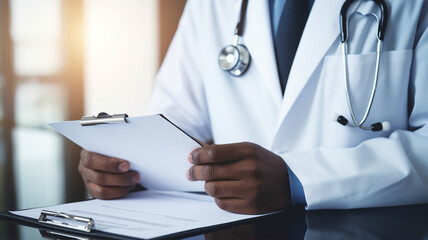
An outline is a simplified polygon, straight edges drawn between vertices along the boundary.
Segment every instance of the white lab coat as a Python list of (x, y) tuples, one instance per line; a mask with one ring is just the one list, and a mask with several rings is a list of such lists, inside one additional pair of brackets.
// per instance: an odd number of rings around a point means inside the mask
[[(309, 17), (296, 54), (283, 98), (281, 93), (275, 58), (269, 12), (268, 1), (257, 0), (249, 1), (246, 24), (242, 41), (248, 48), (252, 56), (251, 66), (246, 74), (238, 78), (220, 70), (217, 60), (220, 49), (233, 41), (234, 30), (239, 14), (241, 0), (189, 0), (166, 58), (157, 77), (149, 112), (154, 113), (163, 113), (191, 135), (205, 141), (213, 140), (217, 144), (247, 141), (258, 144), (280, 155), (302, 183), (307, 201), (307, 209), (339, 209), (402, 205), (428, 202), (428, 84), (428, 0), (387, 0), (390, 10), (381, 63), (378, 86), (372, 109), (366, 124), (382, 121), (390, 121), (392, 130), (385, 132), (374, 132), (343, 126), (331, 120), (331, 115), (336, 112), (351, 120), (344, 92), (343, 67), (340, 44), (339, 12), (344, 0), (316, 0)], [(376, 53), (376, 24), (367, 17), (355, 14), (350, 21), (350, 40), (349, 73), (351, 94), (357, 118), (361, 119), (367, 105), (374, 75)], [(353, 4), (352, 10), (364, 13), (378, 10), (371, 1)]]

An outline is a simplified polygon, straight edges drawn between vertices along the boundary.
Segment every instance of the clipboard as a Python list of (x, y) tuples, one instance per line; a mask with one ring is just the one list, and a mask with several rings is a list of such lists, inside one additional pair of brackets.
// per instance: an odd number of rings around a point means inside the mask
[[(145, 238), (138, 238), (122, 235), (114, 234), (97, 230), (94, 230), (90, 232), (86, 232), (62, 227), (44, 224), (34, 220), (35, 219), (15, 215), (8, 212), (0, 212), (0, 217), (23, 226), (34, 228), (37, 228), (43, 238), (52, 239), (76, 239), (80, 240), (95, 239), (135, 240), (140, 240)], [(197, 229), (176, 233), (151, 239), (178, 239), (191, 237), (228, 228), (245, 224), (253, 223), (267, 219), (273, 218), (284, 213), (280, 212), (273, 215), (264, 216), (253, 219), (242, 220), (237, 222), (228, 223)]]
[[(218, 224), (208, 225), (201, 227), (185, 229), (168, 233), (168, 234), (145, 238), (138, 238), (131, 234), (130, 235), (122, 234), (116, 234), (110, 231), (103, 231), (91, 228), (91, 231), (86, 231), (82, 228), (70, 227), (62, 221), (69, 218), (70, 214), (66, 213), (67, 217), (61, 213), (58, 221), (62, 223), (56, 224), (52, 224), (45, 221), (39, 221), (47, 216), (51, 217), (60, 213), (52, 211), (47, 211), (40, 210), (40, 216), (38, 219), (19, 215), (9, 212), (0, 212), (0, 217), (19, 224), (31, 227), (38, 228), (43, 235), (50, 236), (54, 239), (62, 238), (85, 239), (91, 238), (110, 239), (160, 239), (183, 238), (218, 230), (225, 228), (252, 222), (262, 219), (266, 217), (275, 215), (276, 214), (254, 215), (247, 215), (244, 217), (239, 217), (227, 222), (219, 222)], [(90, 221), (88, 217), (73, 215), (73, 218), (79, 217), (86, 220), (75, 223), (86, 227)], [(100, 201), (98, 200), (89, 200), (76, 203), (86, 203), (89, 201)], [(92, 224), (96, 227), (97, 223), (96, 219)], [(208, 219), (212, 218), (214, 216), (204, 216)], [(56, 206), (66, 205), (68, 204), (62, 204)], [(138, 192), (133, 194), (139, 194)]]
[(115, 114), (111, 115), (103, 112), (95, 116), (85, 116), (80, 120), (50, 123), (49, 126), (84, 149), (106, 156), (127, 160), (130, 164), (131, 169), (140, 173), (140, 185), (152, 190), (173, 191), (189, 191), (191, 192), (204, 191), (204, 182), (190, 182), (186, 177), (187, 170), (192, 166), (187, 159), (189, 153), (195, 149), (202, 146), (199, 142), (171, 121), (161, 114), (135, 117), (130, 117), (126, 114)]

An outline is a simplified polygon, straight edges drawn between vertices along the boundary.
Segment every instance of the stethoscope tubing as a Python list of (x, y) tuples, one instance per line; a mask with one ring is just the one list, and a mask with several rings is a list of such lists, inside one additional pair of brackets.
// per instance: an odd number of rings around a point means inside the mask
[[(371, 93), (367, 107), (363, 117), (359, 122), (354, 113), (349, 91), (349, 79), (348, 72), (349, 74), (347, 55), (348, 55), (347, 42), (342, 43), (342, 50), (344, 73), (344, 81), (346, 97), (348, 108), (350, 112), (351, 117), (354, 123), (354, 124), (348, 123), (353, 127), (363, 127), (362, 125), (365, 123), (370, 112), (373, 102), (377, 88), (378, 79), (380, 66), (380, 62), (382, 50), (383, 42), (382, 40), (378, 39), (377, 48), (377, 53), (375, 70), (375, 74), (372, 88)], [(367, 127), (366, 126), (367, 130), (372, 129)]]
[(344, 76), (345, 94), (348, 107), (353, 123), (349, 122), (346, 118), (341, 115), (335, 120), (341, 124), (353, 127), (358, 127), (365, 130), (379, 131), (382, 130), (386, 131), (389, 130), (389, 122), (376, 123), (368, 127), (363, 126), (367, 119), (371, 110), (376, 92), (378, 83), (380, 64), (381, 57), (383, 50), (383, 41), (387, 24), (387, 4), (382, 0), (371, 0), (377, 3), (381, 11), (380, 17), (374, 14), (370, 14), (377, 20), (378, 27), (378, 31), (376, 35), (377, 39), (377, 45), (376, 62), (374, 78), (370, 96), (367, 106), (362, 118), (359, 122), (355, 115), (349, 89), (349, 79), (348, 58), (347, 60), (348, 53), (349, 19), (347, 16), (348, 8), (357, 0), (347, 0), (342, 7), (340, 14), (340, 25), (341, 35)]
[[(348, 40), (349, 33), (348, 29), (348, 19), (347, 15), (349, 8), (353, 3), (359, 1), (363, 1), (361, 0), (346, 0), (344, 4), (342, 6), (340, 13), (340, 18), (339, 23), (340, 21), (341, 38), (341, 42), (343, 43)], [(384, 0), (370, 0), (373, 1), (378, 5), (381, 12), (380, 17), (378, 23), (378, 27), (377, 38), (383, 41), (385, 36), (387, 24), (388, 24), (388, 7)]]

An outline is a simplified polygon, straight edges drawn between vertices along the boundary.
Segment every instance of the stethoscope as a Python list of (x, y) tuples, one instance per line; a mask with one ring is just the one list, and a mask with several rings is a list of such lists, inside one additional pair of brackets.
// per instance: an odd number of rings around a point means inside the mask
[[(348, 51), (348, 24), (347, 11), (354, 2), (362, 0), (346, 0), (341, 9), (340, 14), (340, 23), (342, 50), (344, 69), (344, 77), (346, 98), (348, 107), (353, 123), (349, 122), (343, 115), (336, 114), (333, 116), (333, 120), (344, 126), (357, 127), (365, 130), (378, 131), (388, 131), (390, 128), (390, 123), (387, 121), (374, 123), (370, 127), (362, 126), (366, 121), (371, 109), (377, 87), (380, 63), (383, 41), (387, 24), (388, 10), (386, 3), (382, 0), (371, 0), (377, 4), (381, 11), (380, 18), (375, 14), (369, 14), (375, 17), (378, 23), (378, 31), (376, 36), (378, 41), (377, 46), (377, 54), (375, 74), (369, 102), (363, 117), (359, 122), (355, 116), (351, 99), (349, 95), (348, 72), (348, 63), (347, 59)], [(240, 38), (242, 37), (248, 2), (248, 0), (242, 0), (239, 20), (235, 29), (235, 39), (233, 44), (228, 45), (221, 49), (218, 59), (218, 62), (221, 69), (236, 77), (242, 76), (247, 70), (251, 62), (251, 56), (247, 48), (244, 44), (239, 43)]]
[(386, 3), (382, 0), (372, 0), (377, 4), (381, 11), (380, 18), (374, 13), (368, 14), (376, 18), (378, 24), (377, 39), (377, 52), (375, 72), (370, 98), (363, 117), (359, 122), (357, 119), (353, 110), (353, 105), (349, 93), (348, 60), (347, 62), (348, 48), (348, 23), (347, 12), (349, 8), (356, 0), (347, 0), (343, 5), (340, 12), (340, 19), (341, 37), (344, 72), (344, 79), (346, 98), (348, 107), (353, 123), (351, 123), (342, 115), (334, 114), (333, 120), (344, 126), (357, 127), (365, 130), (378, 131), (386, 131), (390, 130), (390, 123), (387, 121), (373, 123), (368, 127), (363, 125), (366, 121), (371, 109), (374, 98), (377, 88), (378, 77), (379, 73), (380, 61), (387, 22), (388, 15), (388, 9)]

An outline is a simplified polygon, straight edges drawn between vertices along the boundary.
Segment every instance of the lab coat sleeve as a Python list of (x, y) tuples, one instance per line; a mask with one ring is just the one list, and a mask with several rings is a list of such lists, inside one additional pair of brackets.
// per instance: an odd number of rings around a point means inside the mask
[(198, 54), (199, 40), (200, 37), (197, 30), (195, 17), (198, 9), (198, 1), (188, 1), (185, 8), (176, 33), (172, 41), (167, 54), (164, 60), (160, 70), (155, 80), (155, 85), (148, 110), (148, 114), (156, 114), (161, 113), (178, 126), (193, 137), (204, 142), (208, 141), (212, 139), (203, 82), (203, 77), (199, 65), (201, 61)]
[(428, 100), (427, 96), (428, 88), (428, 17), (426, 4), (420, 23), (414, 47), (413, 62), (411, 73), (409, 97), (409, 126), (407, 130), (399, 130), (392, 132), (388, 138), (375, 138), (365, 141), (353, 148), (318, 148), (306, 151), (285, 153), (281, 154), (287, 164), (300, 180), (303, 186), (307, 203), (307, 209), (337, 209), (360, 208), (424, 203), (428, 203)]

